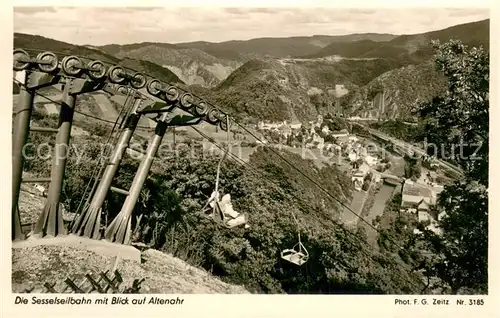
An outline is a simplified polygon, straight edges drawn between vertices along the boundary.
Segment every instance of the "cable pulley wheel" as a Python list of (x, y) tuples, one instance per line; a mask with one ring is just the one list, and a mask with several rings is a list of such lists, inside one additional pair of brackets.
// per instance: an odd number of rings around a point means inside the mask
[(161, 88), (162, 86), (159, 80), (155, 79), (152, 79), (148, 81), (146, 85), (146, 90), (147, 88), (148, 93), (154, 96), (158, 96), (161, 92)]
[(195, 105), (194, 109), (194, 113), (198, 116), (202, 116), (206, 115), (209, 109), (208, 105), (203, 101), (201, 101)]
[(103, 62), (102, 62), (98, 60), (94, 60), (94, 61), (89, 62), (87, 66), (88, 70), (87, 74), (91, 79), (96, 80), (102, 80), (106, 75), (106, 68)]
[(68, 75), (77, 77), (82, 71), (82, 62), (80, 58), (76, 56), (67, 56), (62, 59), (61, 63), (61, 67), (64, 72)]
[(134, 88), (136, 89), (140, 89), (144, 87), (146, 85), (147, 81), (146, 76), (141, 73), (135, 73), (130, 81), (130, 85)]
[(29, 60), (30, 58), (29, 54), (25, 51), (21, 49), (17, 49), (13, 51), (13, 69), (17, 71), (21, 71), (27, 69), (31, 63), (27, 62), (20, 62), (20, 60)]
[(127, 79), (122, 75), (124, 75), (124, 71), (122, 67), (120, 66), (115, 65), (115, 66), (110, 67), (108, 71), (108, 77), (110, 81), (116, 84), (120, 84), (124, 82)]
[(51, 63), (47, 64), (38, 63), (38, 67), (41, 71), (49, 73), (54, 72), (58, 67), (58, 59), (56, 55), (54, 53), (50, 52), (45, 52), (40, 54), (39, 54), (37, 58), (38, 61), (50, 62)]
[(121, 85), (117, 88), (117, 92), (121, 94), (126, 95), (128, 94), (128, 87), (124, 86), (125, 85)]
[(193, 105), (193, 96), (189, 93), (185, 93), (181, 95), (180, 100), (180, 104), (182, 108), (187, 109), (191, 108)]
[(206, 119), (209, 123), (214, 124), (216, 124), (219, 120), (220, 113), (217, 109), (213, 108), (207, 112)]
[(228, 121), (227, 123), (228, 116), (226, 115), (221, 117), (219, 123), (219, 127), (224, 131), (228, 131)]
[(169, 86), (165, 91), (166, 99), (170, 102), (176, 102), (179, 98), (180, 93), (179, 92), (178, 88), (174, 86)]

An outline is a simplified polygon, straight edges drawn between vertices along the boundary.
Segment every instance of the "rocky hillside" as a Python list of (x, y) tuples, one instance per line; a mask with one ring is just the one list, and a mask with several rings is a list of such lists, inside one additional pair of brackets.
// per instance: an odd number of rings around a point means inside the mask
[(445, 78), (439, 73), (435, 69), (433, 62), (429, 61), (418, 65), (409, 65), (404, 67), (389, 71), (379, 76), (368, 84), (360, 88), (353, 90), (343, 98), (342, 103), (347, 114), (355, 116), (379, 118), (399, 118), (411, 121), (413, 117), (411, 111), (422, 102), (430, 101), (434, 97), (445, 91), (446, 85)]
[[(482, 45), (488, 49), (489, 29), (489, 19), (448, 28), (443, 30), (414, 35), (404, 35), (387, 42), (377, 42), (366, 40), (344, 43), (335, 43), (323, 49), (321, 53), (314, 56), (339, 54), (349, 58), (324, 57), (293, 59), (283, 59), (276, 61), (258, 62), (252, 61), (238, 69), (214, 90), (214, 99), (237, 113), (261, 119), (277, 120), (301, 118), (313, 118), (319, 113), (330, 111), (343, 113), (347, 115), (367, 117), (410, 118), (412, 108), (419, 103), (430, 99), (440, 93), (445, 83), (441, 75), (435, 71), (432, 61), (433, 52), (430, 45), (431, 40), (445, 41), (454, 38), (460, 39), (469, 45)], [(348, 86), (349, 94), (338, 99), (331, 92), (338, 85)]]
[(387, 41), (396, 37), (389, 34), (354, 34), (343, 36), (323, 36), (319, 35), (307, 37), (273, 38), (261, 38), (242, 41), (230, 41), (215, 43), (201, 41), (175, 44), (146, 42), (127, 45), (108, 45), (100, 47), (100, 49), (114, 56), (122, 58), (127, 57), (149, 61), (161, 65), (175, 73), (181, 80), (190, 85), (199, 85), (205, 87), (214, 87), (227, 78), (230, 74), (244, 63), (252, 59), (289, 57), (312, 53), (334, 42), (348, 42), (366, 39), (374, 41)]
[[(148, 43), (144, 45), (127, 45), (116, 48), (114, 45), (112, 51), (118, 58), (130, 58), (139, 59), (161, 65), (175, 74), (184, 82), (190, 84), (195, 84), (203, 86), (214, 86), (231, 74), (232, 71), (241, 65), (241, 62), (222, 58), (217, 58), (199, 49), (193, 48), (180, 48), (170, 45)], [(109, 47), (103, 47), (104, 51)]]
[(366, 60), (354, 60), (350, 59), (338, 60), (291, 59), (268, 59), (264, 60), (251, 60), (236, 70), (224, 81), (209, 93), (210, 98), (238, 116), (270, 120), (303, 119), (313, 119), (319, 114), (334, 111), (340, 102), (338, 90), (342, 86), (348, 91), (365, 85), (378, 76), (395, 67), (393, 61), (380, 59)]
[[(114, 258), (81, 248), (72, 247), (63, 245), (65, 237), (61, 237), (61, 244), (44, 246), (30, 246), (12, 249), (12, 293), (23, 293), (31, 290), (32, 293), (41, 293), (45, 292), (44, 282), (56, 283), (55, 290), (63, 290), (66, 286), (64, 280), (69, 277), (79, 284), (85, 277), (86, 273), (92, 273), (95, 278), (104, 269), (113, 267)], [(141, 253), (141, 263), (125, 259), (119, 261), (115, 268), (119, 271), (123, 279), (121, 289), (132, 286), (132, 282), (136, 279), (145, 279), (140, 285), (139, 293), (147, 294), (250, 294), (242, 287), (225, 283), (208, 272), (192, 266), (172, 256), (153, 249), (149, 249)]]

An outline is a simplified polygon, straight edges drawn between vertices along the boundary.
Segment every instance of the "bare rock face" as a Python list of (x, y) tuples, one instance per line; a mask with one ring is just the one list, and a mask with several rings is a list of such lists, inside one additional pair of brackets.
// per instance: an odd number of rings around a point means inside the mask
[(199, 85), (205, 87), (212, 87), (217, 85), (242, 64), (242, 62), (227, 59), (217, 58), (199, 49), (190, 48), (180, 49), (173, 48), (155, 45), (149, 45), (131, 49), (123, 50), (116, 54), (116, 56), (134, 58), (152, 62), (163, 66), (171, 71), (176, 75), (185, 83), (189, 85)]

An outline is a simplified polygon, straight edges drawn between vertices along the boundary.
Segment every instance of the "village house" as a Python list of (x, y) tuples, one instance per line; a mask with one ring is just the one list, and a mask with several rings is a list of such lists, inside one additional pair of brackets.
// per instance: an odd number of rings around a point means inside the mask
[(348, 155), (348, 157), (350, 161), (350, 162), (354, 162), (358, 160), (358, 158), (359, 158), (357, 153), (355, 151), (351, 151)]
[(432, 203), (432, 192), (430, 188), (423, 185), (417, 184), (407, 178), (403, 186), (402, 193), (402, 198), (401, 209), (409, 209), (417, 211), (417, 209), (421, 209), (423, 211), (428, 211), (429, 207)]
[(368, 155), (364, 157), (364, 161), (371, 167), (377, 164), (379, 160), (378, 159), (377, 157), (369, 155)]
[(283, 126), (284, 125), (286, 125), (286, 121), (282, 122), (274, 122), (270, 123), (262, 121), (258, 123), (258, 128), (261, 130), (276, 130)]
[(352, 176), (351, 181), (353, 182), (354, 186), (354, 187), (357, 191), (361, 191), (365, 176), (370, 172), (371, 168), (365, 163), (363, 163)]
[(296, 120), (294, 121), (292, 121), (289, 126), (291, 130), (297, 130), (301, 129), (302, 125), (302, 123)]
[[(349, 132), (345, 129), (343, 129), (339, 131), (332, 131), (331, 134), (332, 137), (337, 138), (343, 137), (347, 137), (349, 136)], [(349, 140), (348, 137), (347, 140)]]
[(285, 126), (282, 126), (278, 129), (280, 134), (286, 138), (291, 135), (292, 131), (290, 127), (287, 125), (283, 125)]

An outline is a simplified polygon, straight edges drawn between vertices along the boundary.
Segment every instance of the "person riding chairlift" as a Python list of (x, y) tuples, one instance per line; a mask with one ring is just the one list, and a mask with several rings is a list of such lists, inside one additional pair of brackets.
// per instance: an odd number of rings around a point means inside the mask
[(216, 221), (221, 221), (226, 227), (231, 228), (244, 224), (245, 228), (251, 227), (247, 224), (248, 216), (246, 213), (240, 213), (234, 210), (231, 201), (230, 194), (225, 194), (220, 200), (220, 195), (219, 191), (214, 191), (211, 195), (208, 201), (207, 205), (210, 205), (213, 211), (212, 217)]

